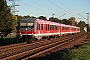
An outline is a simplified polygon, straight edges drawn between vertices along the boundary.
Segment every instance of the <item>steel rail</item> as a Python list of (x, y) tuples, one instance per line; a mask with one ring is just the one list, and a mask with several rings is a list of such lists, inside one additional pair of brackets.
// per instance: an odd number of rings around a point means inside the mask
[[(34, 51), (34, 53), (40, 51), (42, 49), (43, 50), (43, 49), (46, 49), (49, 48), (49, 46), (53, 46), (53, 45), (56, 45), (56, 43), (49, 44), (50, 45), (42, 46), (43, 47), (36, 48), (32, 50), (30, 50), (26, 52), (20, 53), (20, 54), (18, 54), (8, 57), (6, 59), (11, 59), (11, 58), (19, 58), (22, 57), (23, 54), (25, 57), (26, 55), (33, 54)], [(60, 42), (57, 42), (59, 45), (61, 41)], [(72, 39), (71, 37), (70, 39)], [(75, 37), (76, 38), (76, 37)], [(4, 59), (5, 59), (5, 58)]]

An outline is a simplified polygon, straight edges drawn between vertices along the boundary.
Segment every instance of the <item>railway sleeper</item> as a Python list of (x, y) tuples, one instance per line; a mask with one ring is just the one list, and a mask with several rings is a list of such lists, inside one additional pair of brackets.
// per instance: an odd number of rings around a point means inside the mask
[[(79, 36), (77, 37), (80, 38), (85, 35), (81, 34), (79, 35), (78, 35), (75, 37)], [(74, 34), (73, 36), (73, 40), (75, 38)]]

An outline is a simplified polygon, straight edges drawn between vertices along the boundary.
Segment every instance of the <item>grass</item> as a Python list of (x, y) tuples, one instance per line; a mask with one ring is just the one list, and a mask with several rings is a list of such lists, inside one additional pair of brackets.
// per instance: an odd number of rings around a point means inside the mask
[(87, 43), (77, 48), (71, 50), (71, 60), (90, 60), (90, 39)]
[(90, 39), (86, 44), (82, 45), (81, 46), (70, 49), (64, 49), (64, 50), (53, 53), (49, 54), (51, 55), (46, 55), (45, 57), (41, 57), (34, 59), (31, 60), (90, 60)]

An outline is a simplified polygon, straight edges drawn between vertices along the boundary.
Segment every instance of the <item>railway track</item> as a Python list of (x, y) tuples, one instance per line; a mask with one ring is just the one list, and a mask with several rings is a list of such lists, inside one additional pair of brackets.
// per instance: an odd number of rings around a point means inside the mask
[[(52, 47), (39, 52), (40, 52), (36, 53), (26, 58), (24, 58), (23, 60), (28, 60), (29, 58), (35, 58), (35, 57), (39, 57), (45, 55), (45, 54), (49, 54), (50, 52), (55, 52), (69, 47), (72, 47), (74, 44), (77, 44), (78, 45), (78, 44), (83, 44), (79, 42), (81, 41), (81, 39), (86, 38), (87, 36), (85, 36), (83, 38), (80, 38), (80, 37), (82, 37), (82, 36), (79, 36), (79, 37), (74, 37), (73, 39), (71, 39), (59, 44), (58, 44)], [(77, 43), (74, 42), (79, 39), (78, 38), (80, 38), (79, 41), (77, 41)], [(59, 47), (61, 47), (60, 49)], [(71, 43), (72, 43), (72, 44)], [(71, 44), (71, 45), (70, 45)], [(66, 47), (65, 47), (66, 46)]]
[[(58, 40), (50, 41), (49, 40), (43, 40), (39, 42), (31, 43), (31, 44), (25, 44), (25, 45), (22, 45), (20, 44), (20, 45), (15, 45), (11, 48), (11, 45), (10, 48), (8, 47), (6, 49), (2, 49), (0, 51), (1, 55), (0, 55), (0, 59), (2, 57), (10, 56), (12, 54), (18, 53), (22, 51), (24, 51), (28, 49), (33, 49), (33, 48), (39, 47), (46, 44), (52, 43)], [(30, 46), (27, 49), (25, 47)], [(13, 52), (13, 51), (15, 51)], [(5, 56), (5, 55), (7, 55)], [(21, 49), (20, 49), (21, 48)], [(25, 49), (24, 48), (25, 48)], [(23, 49), (23, 50), (22, 49)], [(8, 53), (7, 53), (8, 52)], [(4, 55), (4, 56), (3, 56)]]
[(48, 40), (44, 40), (37, 42), (39, 41), (29, 44), (24, 44), (26, 43), (22, 44), (10, 45), (8, 46), (0, 47), (0, 59), (3, 60), (11, 60), (20, 59), (27, 60), (31, 58), (42, 56), (51, 52), (53, 52), (61, 50), (65, 48), (68, 48), (69, 46), (69, 48), (74, 46), (75, 45), (82, 44), (82, 42), (86, 39), (88, 35), (85, 33), (81, 34), (80, 32), (79, 34), (71, 35), (69, 35), (65, 37), (61, 37), (53, 39)]

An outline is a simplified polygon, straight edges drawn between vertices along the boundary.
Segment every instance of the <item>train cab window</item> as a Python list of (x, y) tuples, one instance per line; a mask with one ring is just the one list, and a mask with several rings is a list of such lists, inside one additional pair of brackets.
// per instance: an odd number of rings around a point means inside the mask
[(40, 30), (40, 25), (41, 24), (37, 23), (37, 30)]
[(34, 27), (34, 23), (28, 23), (24, 22), (22, 23), (21, 21), (20, 26), (20, 28), (26, 28), (33, 29)]
[(27, 23), (27, 28), (32, 28), (30, 29), (34, 28), (34, 23)]

